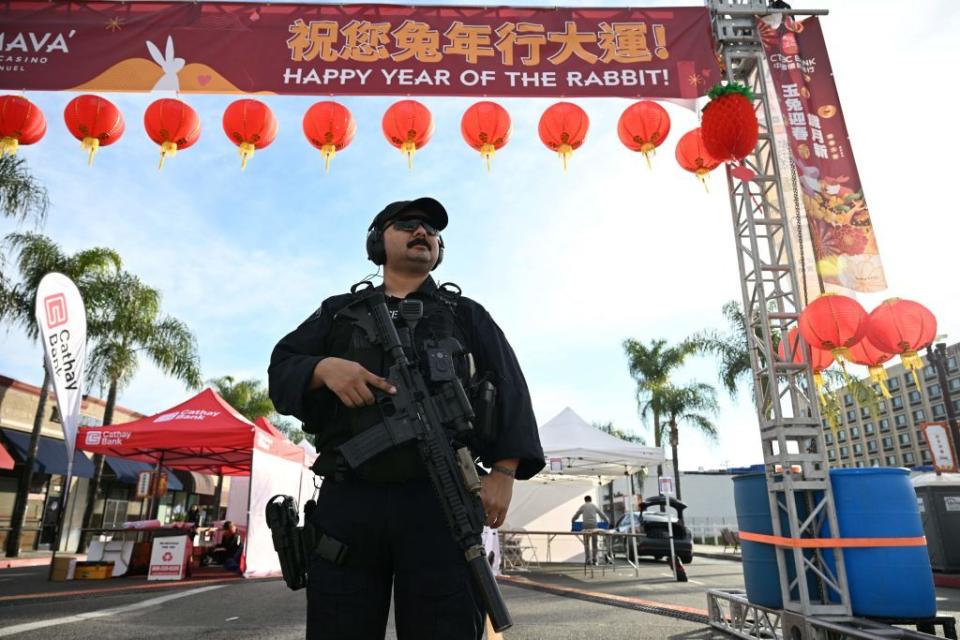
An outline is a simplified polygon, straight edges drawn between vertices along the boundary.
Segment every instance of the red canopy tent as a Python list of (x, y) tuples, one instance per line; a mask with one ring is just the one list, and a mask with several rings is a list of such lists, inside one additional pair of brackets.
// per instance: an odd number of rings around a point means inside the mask
[(158, 464), (170, 468), (214, 474), (241, 476), (250, 475), (253, 448), (282, 458), (303, 463), (304, 451), (286, 439), (281, 432), (267, 422), (256, 426), (240, 414), (212, 389), (208, 388), (179, 405), (136, 421), (113, 425), (81, 427), (76, 444), (81, 450)]
[(15, 462), (3, 446), (4, 445), (0, 444), (0, 469), (12, 470), (15, 466)]
[(234, 480), (238, 487), (232, 488), (227, 517), (246, 530), (242, 562), (245, 575), (279, 575), (280, 566), (264, 516), (264, 509), (271, 496), (281, 493), (299, 497), (305, 484), (304, 449), (292, 443), (265, 419), (257, 425), (246, 419), (211, 389), (207, 388), (195, 396), (174, 407), (134, 422), (81, 428), (77, 440), (78, 450), (142, 461), (170, 468), (197, 472), (247, 477)]

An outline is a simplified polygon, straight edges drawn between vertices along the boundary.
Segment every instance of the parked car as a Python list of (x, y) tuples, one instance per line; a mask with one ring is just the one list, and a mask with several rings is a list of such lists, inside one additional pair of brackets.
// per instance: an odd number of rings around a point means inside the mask
[[(675, 499), (671, 499), (668, 508), (665, 496), (656, 496), (645, 500), (643, 510), (625, 514), (618, 521), (615, 528), (619, 533), (631, 533), (631, 517), (635, 532), (639, 534), (636, 539), (638, 556), (648, 556), (658, 560), (669, 557), (670, 547), (668, 524), (668, 516), (672, 524), (675, 552), (683, 564), (691, 564), (693, 557), (692, 533), (682, 523), (682, 514), (687, 505)], [(630, 537), (615, 536), (613, 542), (614, 555), (635, 558)]]

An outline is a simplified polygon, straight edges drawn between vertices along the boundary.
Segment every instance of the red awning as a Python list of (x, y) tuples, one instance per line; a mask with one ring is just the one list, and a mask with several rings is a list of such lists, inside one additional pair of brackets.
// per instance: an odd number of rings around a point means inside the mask
[(14, 469), (15, 463), (14, 459), (10, 455), (5, 449), (0, 442), (0, 469), (10, 470)]
[(214, 391), (209, 387), (195, 396), (172, 408), (134, 422), (81, 428), (77, 438), (78, 448), (85, 451), (160, 464), (169, 468), (213, 474), (236, 475), (249, 475), (254, 447), (285, 458), (296, 459), (298, 447), (287, 440), (253, 424), (241, 415)]

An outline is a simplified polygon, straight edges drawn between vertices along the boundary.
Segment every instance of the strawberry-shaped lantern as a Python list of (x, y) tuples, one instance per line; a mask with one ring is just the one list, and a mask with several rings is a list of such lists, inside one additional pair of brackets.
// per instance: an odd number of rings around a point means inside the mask
[(708, 92), (711, 100), (704, 108), (702, 113), (701, 132), (706, 150), (714, 157), (722, 161), (740, 161), (753, 151), (758, 141), (759, 127), (753, 103), (753, 95), (749, 88), (739, 83), (732, 83), (724, 85), (716, 85)]

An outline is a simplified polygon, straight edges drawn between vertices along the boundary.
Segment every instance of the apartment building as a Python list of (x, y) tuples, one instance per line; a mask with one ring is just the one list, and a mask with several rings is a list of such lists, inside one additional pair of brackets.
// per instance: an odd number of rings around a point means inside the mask
[[(825, 442), (829, 461), (832, 467), (855, 467), (888, 466), (918, 467), (931, 464), (931, 456), (920, 427), (923, 422), (946, 420), (945, 394), (939, 382), (936, 370), (922, 353), (925, 367), (918, 372), (921, 384), (918, 388), (912, 374), (899, 363), (886, 368), (891, 399), (881, 399), (879, 410), (872, 414), (867, 406), (859, 406), (845, 387), (839, 391), (842, 407), (841, 419), (836, 433), (823, 421)], [(948, 389), (956, 412), (960, 415), (960, 343), (947, 346), (948, 366)]]

